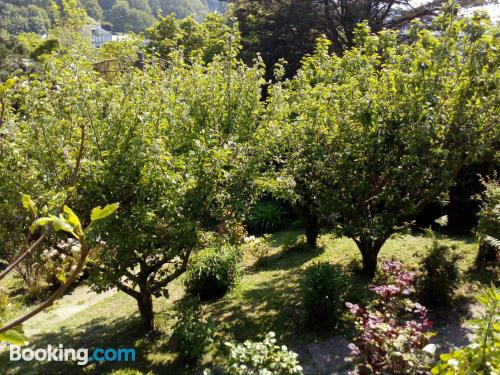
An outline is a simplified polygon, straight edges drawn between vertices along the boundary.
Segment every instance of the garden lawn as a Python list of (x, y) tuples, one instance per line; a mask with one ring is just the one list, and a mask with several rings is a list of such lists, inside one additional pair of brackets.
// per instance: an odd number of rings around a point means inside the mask
[[(74, 313), (65, 320), (51, 319), (48, 314), (43, 321), (35, 320), (29, 323), (29, 327), (38, 329), (38, 333), (32, 336), (30, 346), (36, 348), (62, 344), (67, 348), (122, 347), (133, 347), (137, 349), (138, 357), (135, 363), (107, 363), (88, 365), (84, 367), (64, 363), (10, 362), (7, 350), (0, 354), (0, 374), (36, 374), (111, 373), (115, 370), (127, 367), (157, 374), (191, 374), (209, 364), (220, 364), (225, 353), (223, 342), (230, 340), (241, 340), (259, 338), (270, 330), (275, 331), (282, 342), (292, 347), (321, 340), (333, 335), (343, 334), (349, 337), (350, 331), (349, 316), (345, 314), (336, 330), (316, 332), (304, 325), (304, 316), (300, 302), (300, 279), (305, 268), (313, 262), (325, 261), (340, 265), (352, 276), (348, 300), (352, 302), (362, 302), (371, 295), (366, 288), (368, 281), (354, 272), (360, 268), (361, 259), (353, 240), (345, 238), (335, 238), (331, 235), (323, 235), (320, 239), (320, 250), (311, 250), (302, 245), (303, 238), (300, 231), (288, 230), (274, 234), (271, 238), (269, 254), (258, 262), (248, 250), (247, 244), (242, 246), (242, 261), (243, 277), (235, 288), (224, 298), (204, 305), (204, 313), (217, 324), (215, 342), (197, 367), (182, 364), (170, 341), (171, 329), (175, 321), (175, 305), (184, 297), (182, 277), (170, 285), (168, 299), (163, 298), (155, 300), (155, 307), (157, 326), (160, 332), (152, 337), (143, 337), (141, 330), (142, 326), (138, 316), (135, 300), (120, 292), (112, 293), (106, 298), (100, 300), (89, 290), (84, 291), (96, 302), (81, 309), (73, 309)], [(457, 293), (458, 299), (470, 300), (481, 284), (490, 282), (493, 275), (471, 271), (477, 251), (477, 244), (468, 238), (444, 239), (444, 241), (458, 246), (457, 251), (464, 255), (459, 265), (462, 272), (462, 283)], [(417, 266), (420, 256), (424, 254), (431, 240), (423, 235), (405, 235), (391, 238), (382, 249), (378, 260), (396, 258), (411, 266)], [(51, 314), (58, 316), (57, 311), (78, 298), (77, 304), (81, 303), (83, 285), (64, 298), (64, 303), (52, 307)], [(136, 373), (120, 371), (122, 375)], [(297, 240), (299, 245), (292, 245)]]

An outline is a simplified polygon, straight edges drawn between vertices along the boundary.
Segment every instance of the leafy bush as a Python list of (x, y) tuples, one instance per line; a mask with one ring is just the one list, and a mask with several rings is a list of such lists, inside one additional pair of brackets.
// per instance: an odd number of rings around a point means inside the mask
[(311, 265), (306, 269), (301, 284), (301, 290), (302, 298), (307, 317), (309, 323), (317, 326), (332, 325), (336, 324), (344, 308), (345, 297), (349, 283), (348, 279), (339, 268), (331, 264), (324, 262), (318, 262)]
[(415, 274), (405, 271), (401, 262), (391, 261), (383, 264), (384, 273), (382, 277), (387, 285), (370, 285), (369, 289), (378, 295), (366, 308), (350, 303), (346, 304), (355, 318), (355, 327), (358, 334), (349, 345), (351, 352), (349, 360), (355, 363), (355, 369), (351, 374), (421, 374), (428, 373), (426, 369), (429, 356), (428, 352), (433, 352), (434, 346), (426, 346), (430, 334), (424, 331), (431, 326), (431, 322), (428, 318), (426, 308), (419, 304), (411, 301), (407, 296), (414, 292), (412, 284)]
[(500, 251), (500, 182), (496, 181), (491, 181), (486, 184), (486, 190), (483, 195), (483, 204), (477, 216), (478, 218), (477, 235), (479, 242), (479, 250), (477, 258), (477, 262), (486, 261), (495, 261), (498, 259)]
[(257, 233), (271, 233), (283, 227), (286, 222), (286, 212), (278, 202), (274, 201), (260, 201), (253, 207), (247, 220), (249, 229)]
[(181, 353), (182, 357), (190, 363), (195, 362), (201, 358), (206, 351), (208, 346), (213, 342), (212, 337), (214, 331), (214, 327), (211, 321), (206, 321), (203, 317), (203, 312), (201, 306), (197, 300), (188, 300), (181, 308), (179, 318), (173, 329), (173, 339)]
[(244, 239), (247, 234), (245, 227), (236, 218), (229, 216), (219, 225), (217, 230), (219, 239), (220, 240), (231, 245), (237, 245), (243, 242)]
[(474, 343), (454, 351), (448, 354), (441, 354), (440, 361), (432, 370), (432, 374), (446, 375), (463, 374), (478, 374), (491, 375), (498, 374), (498, 367), (500, 356), (500, 347), (499, 343), (500, 335), (500, 291), (492, 286), (483, 291), (476, 299), (484, 306), (485, 311), (481, 319), (472, 320), (468, 322), (476, 328), (476, 333)]
[(235, 285), (239, 274), (238, 264), (239, 260), (239, 255), (235, 248), (228, 246), (223, 246), (218, 248), (213, 247), (202, 250), (195, 258), (188, 268), (185, 283), (186, 289), (188, 293), (203, 300), (208, 300), (220, 297), (222, 296)]
[(459, 282), (460, 272), (457, 263), (463, 256), (457, 252), (457, 246), (449, 246), (440, 242), (436, 235), (432, 234), (432, 244), (427, 254), (420, 260), (421, 271), (417, 283), (417, 289), (420, 301), (425, 305), (430, 306), (447, 306), (451, 303), (455, 289)]
[[(284, 345), (280, 346), (276, 345), (275, 333), (270, 331), (262, 342), (258, 342), (246, 341), (242, 344), (238, 344), (226, 343), (230, 350), (229, 362), (225, 369), (226, 375), (252, 375), (256, 374), (269, 375), (296, 375), (303, 374), (303, 370), (297, 359), (297, 354), (291, 351)], [(212, 374), (210, 370), (205, 370), (204, 375)]]

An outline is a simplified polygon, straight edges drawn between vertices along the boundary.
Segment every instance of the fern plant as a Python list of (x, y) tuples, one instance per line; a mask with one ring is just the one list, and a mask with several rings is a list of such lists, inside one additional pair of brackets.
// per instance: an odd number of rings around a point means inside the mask
[(485, 183), (486, 189), (483, 195), (483, 201), (481, 209), (478, 214), (478, 218), (477, 235), (479, 243), (479, 250), (477, 258), (477, 261), (497, 261), (500, 251), (500, 181), (496, 180), (492, 180)]

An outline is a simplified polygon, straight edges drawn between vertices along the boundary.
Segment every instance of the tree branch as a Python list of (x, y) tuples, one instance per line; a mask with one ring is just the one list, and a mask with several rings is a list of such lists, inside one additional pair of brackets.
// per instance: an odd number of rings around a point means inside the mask
[(50, 233), (52, 229), (47, 229), (47, 231), (42, 234), (27, 250), (16, 258), (5, 270), (0, 273), (0, 280), (1, 280), (8, 274), (24, 259), (28, 256), (31, 255), (35, 248), (39, 246), (47, 237)]
[(11, 321), (0, 328), (0, 334), (3, 333), (20, 325), (32, 317), (36, 315), (45, 309), (53, 304), (68, 288), (76, 279), (84, 267), (86, 259), (91, 249), (84, 243), (82, 243), (82, 249), (80, 258), (74, 271), (70, 275), (64, 284), (50, 297), (43, 303), (33, 310), (22, 316)]

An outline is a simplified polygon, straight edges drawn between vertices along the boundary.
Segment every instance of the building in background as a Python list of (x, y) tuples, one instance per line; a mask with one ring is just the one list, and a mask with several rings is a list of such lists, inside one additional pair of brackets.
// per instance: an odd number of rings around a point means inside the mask
[(104, 29), (100, 26), (92, 26), (91, 31), (91, 41), (93, 45), (97, 48), (101, 47), (103, 44), (107, 42), (112, 41), (113, 38), (112, 33)]

